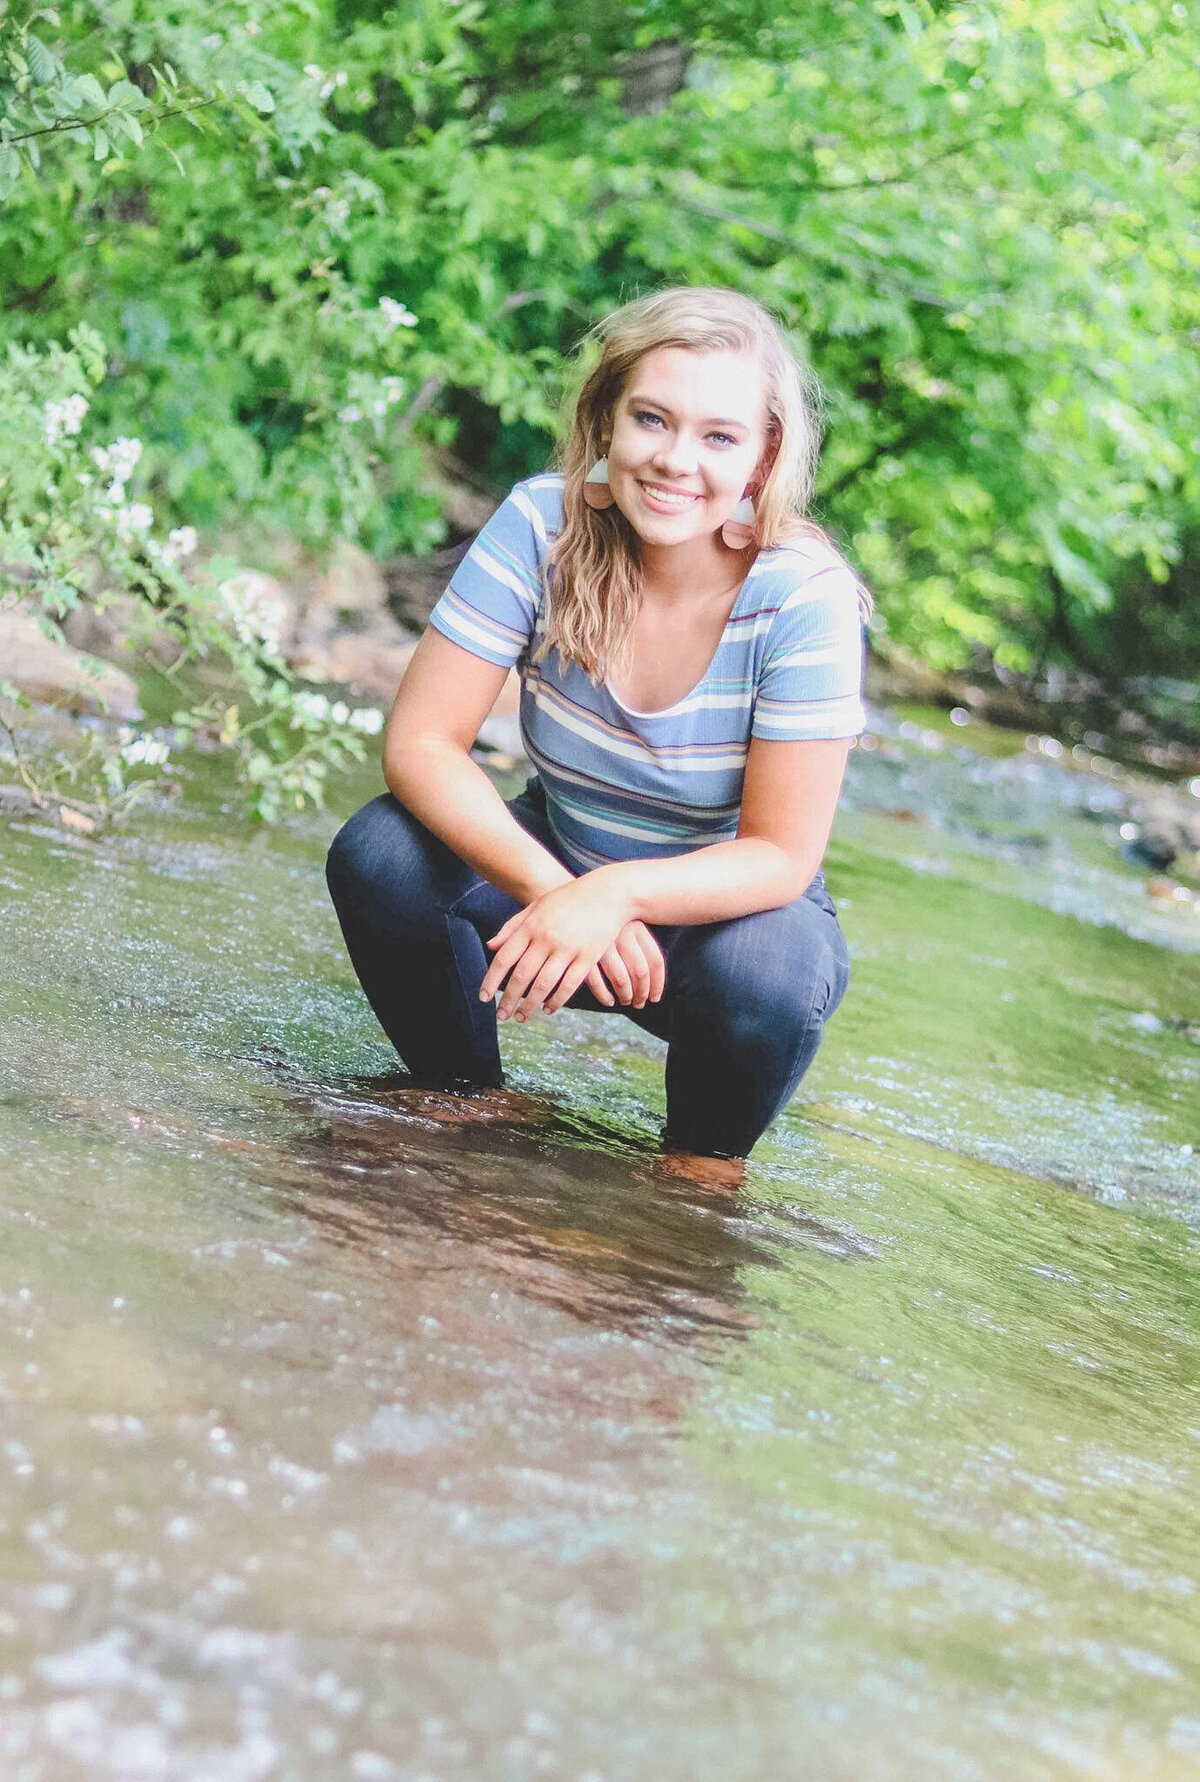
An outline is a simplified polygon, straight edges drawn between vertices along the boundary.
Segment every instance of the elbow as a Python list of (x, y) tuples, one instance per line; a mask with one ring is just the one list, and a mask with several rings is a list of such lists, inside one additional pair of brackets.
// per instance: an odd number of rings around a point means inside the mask
[(382, 757), (383, 776), (388, 789), (398, 801), (417, 814), (424, 793), (429, 789), (435, 789), (443, 779), (449, 756), (461, 759), (465, 752), (444, 738), (423, 733), (409, 733), (400, 726), (389, 731), (385, 741)]
[(823, 852), (812, 848), (807, 848), (794, 852), (781, 850), (782, 903), (791, 903), (804, 896), (821, 868)]
[(401, 803), (405, 802), (405, 790), (407, 778), (407, 763), (408, 751), (404, 741), (389, 732), (385, 740), (381, 761), (383, 776), (388, 789)]

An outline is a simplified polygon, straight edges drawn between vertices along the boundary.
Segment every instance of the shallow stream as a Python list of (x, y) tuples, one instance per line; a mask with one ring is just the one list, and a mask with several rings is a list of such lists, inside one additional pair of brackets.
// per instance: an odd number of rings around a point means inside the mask
[[(440, 1125), (395, 1093), (394, 1061), (352, 979), (320, 877), (334, 814), (265, 832), (214, 810), (159, 812), (95, 841), (25, 819), (0, 829), (0, 1578), (0, 1776), (10, 1782), (679, 1782), (979, 1782), (1200, 1777), (1200, 921), (1194, 903), (1147, 895), (1147, 875), (1113, 848), (1109, 782), (1073, 763), (888, 718), (855, 760), (827, 871), (855, 957), (855, 982), (814, 1069), (731, 1199), (654, 1178), (662, 1050), (616, 1016), (539, 1019), (508, 1038), (513, 1083), (533, 1096), (528, 1120)], [(341, 787), (343, 812), (374, 786)]]

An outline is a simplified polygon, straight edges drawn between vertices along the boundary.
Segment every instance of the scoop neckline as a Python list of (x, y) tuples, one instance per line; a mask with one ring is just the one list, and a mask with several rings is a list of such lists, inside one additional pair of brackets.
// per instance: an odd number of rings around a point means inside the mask
[(727, 629), (737, 613), (747, 587), (763, 553), (760, 550), (738, 587), (726, 621), (712, 655), (698, 679), (688, 691), (669, 706), (647, 710), (637, 708), (623, 700), (613, 687), (607, 671), (604, 678), (604, 689), (622, 712), (639, 719), (658, 719), (674, 715), (693, 698), (709, 678), (724, 640)]

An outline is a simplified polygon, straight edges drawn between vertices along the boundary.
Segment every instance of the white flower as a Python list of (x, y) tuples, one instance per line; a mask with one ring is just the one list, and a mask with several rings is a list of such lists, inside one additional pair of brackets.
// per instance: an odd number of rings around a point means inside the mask
[(261, 26), (253, 21), (246, 21), (244, 28), (247, 34), (253, 37), (261, 33)]
[[(114, 500), (113, 508), (106, 508), (98, 505), (96, 511), (113, 522), (118, 536), (128, 542), (147, 533), (153, 524), (153, 512), (147, 504), (139, 502), (124, 505), (124, 490), (118, 485), (113, 485), (109, 492), (110, 498)], [(115, 500), (111, 490), (115, 488), (117, 492)]]
[[(156, 767), (165, 765), (170, 755), (170, 746), (165, 742), (129, 732), (130, 740), (124, 741), (119, 751), (122, 759), (130, 766), (143, 765)], [(119, 734), (123, 739), (127, 733), (124, 728)]]
[(196, 529), (189, 525), (170, 530), (167, 542), (162, 549), (162, 556), (165, 562), (172, 564), (194, 553), (198, 542)]
[(338, 71), (335, 77), (335, 83), (338, 88), (342, 88), (346, 86), (348, 81), (348, 76), (345, 71)]
[(418, 318), (401, 302), (389, 296), (379, 298), (379, 307), (388, 325), (389, 332), (400, 326), (410, 328), (418, 325)]
[(362, 412), (355, 404), (349, 404), (338, 411), (338, 420), (349, 425), (362, 420)]
[(350, 717), (350, 709), (344, 701), (339, 700), (330, 707), (329, 716), (331, 723), (339, 726), (346, 725)]
[(387, 400), (390, 405), (401, 399), (404, 387), (403, 380), (395, 376), (387, 376), (382, 379), (382, 386), (387, 394)]
[[(92, 448), (90, 455), (100, 470), (111, 477), (115, 485), (122, 485), (127, 482), (142, 454), (142, 442), (138, 439), (121, 436), (107, 448)], [(117, 501), (123, 497), (109, 497)]]
[(258, 577), (249, 572), (219, 584), (218, 594), (233, 623), (238, 638), (243, 644), (264, 646), (271, 652), (278, 653), (283, 629), (288, 617), (284, 602)]
[(320, 66), (315, 64), (306, 64), (302, 66), (304, 74), (311, 80), (315, 82), (319, 82), (323, 80), (324, 74)]
[(220, 33), (215, 32), (206, 36), (201, 40), (204, 48), (214, 49), (220, 47), (223, 41)]
[(319, 91), (319, 97), (324, 100), (331, 96), (335, 88), (335, 84), (333, 80), (326, 80), (321, 85)]
[(300, 728), (305, 718), (322, 723), (329, 715), (329, 701), (324, 694), (301, 692), (294, 695), (293, 702), (295, 712), (291, 728)]
[(52, 401), (45, 404), (43, 415), (43, 424), (47, 443), (54, 446), (63, 436), (78, 435), (89, 408), (88, 402), (82, 395), (74, 394), (58, 402)]
[(349, 727), (366, 735), (378, 735), (384, 727), (384, 714), (376, 708), (358, 708), (350, 712)]

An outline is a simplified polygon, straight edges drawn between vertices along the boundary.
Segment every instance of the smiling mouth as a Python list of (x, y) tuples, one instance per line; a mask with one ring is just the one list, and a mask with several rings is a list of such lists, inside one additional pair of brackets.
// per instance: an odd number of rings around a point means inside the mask
[(640, 487), (644, 495), (650, 499), (682, 510), (698, 501), (701, 497), (694, 492), (670, 490), (659, 485), (642, 482)]

